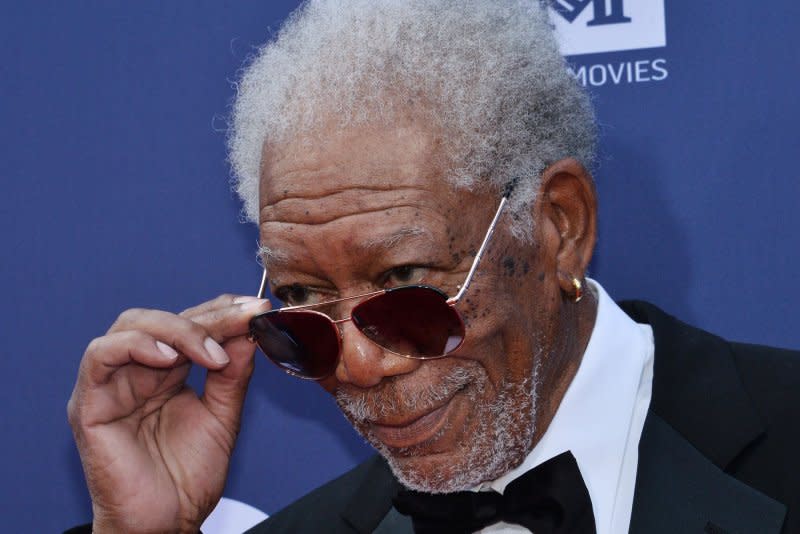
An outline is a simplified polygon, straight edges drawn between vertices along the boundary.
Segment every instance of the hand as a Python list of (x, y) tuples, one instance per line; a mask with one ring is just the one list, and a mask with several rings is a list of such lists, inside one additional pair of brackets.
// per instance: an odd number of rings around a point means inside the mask
[[(224, 295), (177, 315), (157, 310), (132, 309), (122, 313), (106, 334), (90, 343), (82, 359), (76, 384), (68, 404), (68, 414), (81, 458), (93, 504), (94, 532), (196, 532), (221, 497), (230, 458), (238, 433), (242, 408), (253, 365), (254, 346), (247, 338), (249, 319), (255, 314), (270, 309), (268, 300)], [(185, 384), (192, 362), (208, 369), (203, 395), (199, 396)]]

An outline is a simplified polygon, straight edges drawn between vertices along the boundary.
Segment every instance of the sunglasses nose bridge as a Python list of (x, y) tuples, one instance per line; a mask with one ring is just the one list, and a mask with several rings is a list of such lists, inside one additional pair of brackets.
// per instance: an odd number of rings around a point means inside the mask
[(336, 326), (351, 320), (353, 311), (363, 302), (383, 293), (382, 291), (372, 291), (374, 292), (360, 293), (340, 298), (326, 303), (324, 312)]
[[(353, 311), (363, 302), (383, 292), (370, 292), (368, 293), (345, 297), (328, 304), (328, 308), (323, 312), (338, 331), (340, 343), (340, 353), (343, 349), (345, 339), (344, 332), (344, 328), (347, 323), (353, 323)], [(363, 335), (360, 331), (358, 335)]]

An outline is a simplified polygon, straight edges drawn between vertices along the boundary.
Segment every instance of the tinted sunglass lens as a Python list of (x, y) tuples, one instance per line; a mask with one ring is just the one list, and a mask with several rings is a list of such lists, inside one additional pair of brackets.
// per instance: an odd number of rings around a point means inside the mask
[(334, 372), (338, 361), (339, 346), (338, 331), (334, 324), (322, 314), (308, 311), (288, 312), (279, 312), (275, 311), (254, 317), (250, 323), (251, 334), (265, 355), (278, 365), (291, 373), (305, 378), (318, 379), (328, 376)]
[(412, 286), (392, 289), (381, 295), (367, 300), (355, 307), (352, 312), (352, 320), (362, 333), (379, 345), (396, 353), (421, 358), (434, 358), (448, 354), (459, 347), (464, 337), (464, 326), (456, 310), (447, 303), (447, 297), (436, 289), (423, 286)]

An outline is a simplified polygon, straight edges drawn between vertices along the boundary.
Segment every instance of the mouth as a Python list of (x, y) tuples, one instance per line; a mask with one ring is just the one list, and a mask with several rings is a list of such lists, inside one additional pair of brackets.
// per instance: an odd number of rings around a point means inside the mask
[(456, 395), (452, 395), (444, 404), (425, 413), (397, 424), (371, 422), (369, 426), (374, 436), (386, 446), (393, 449), (399, 449), (411, 447), (425, 442), (433, 438), (443, 427), (449, 416)]

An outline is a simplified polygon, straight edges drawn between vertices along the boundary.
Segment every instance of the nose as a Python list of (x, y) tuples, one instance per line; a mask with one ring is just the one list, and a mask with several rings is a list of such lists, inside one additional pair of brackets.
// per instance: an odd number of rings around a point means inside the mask
[(350, 320), (340, 324), (342, 339), (342, 344), (340, 358), (335, 374), (337, 380), (341, 383), (348, 383), (361, 388), (368, 388), (379, 384), (384, 378), (412, 372), (421, 365), (421, 360), (409, 358), (392, 353), (375, 344), (360, 332)]

